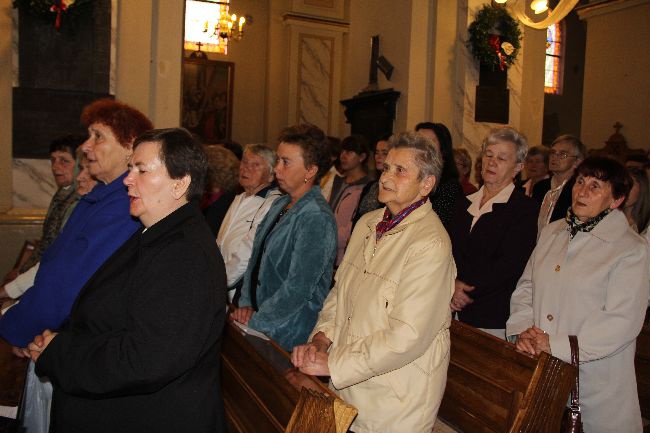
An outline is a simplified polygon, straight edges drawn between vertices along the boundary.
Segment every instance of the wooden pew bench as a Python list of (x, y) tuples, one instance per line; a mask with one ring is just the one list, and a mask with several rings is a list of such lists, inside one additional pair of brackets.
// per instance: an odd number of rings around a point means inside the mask
[[(437, 431), (462, 431), (467, 433), (512, 432), (557, 432), (575, 373), (574, 367), (546, 354), (537, 358), (516, 351), (512, 345), (455, 320), (451, 327), (452, 350), (447, 384), (436, 427)], [(241, 334), (234, 325), (228, 323), (222, 351), (223, 371), (223, 391), (227, 418), (232, 432), (283, 432), (298, 401), (298, 387), (305, 386), (329, 395), (333, 395), (324, 383), (315, 378), (296, 373), (284, 374), (292, 368), (288, 354), (272, 342)]]
[[(3, 410), (11, 411), (10, 407), (20, 409), (22, 400), (28, 364), (28, 360), (19, 358), (14, 355), (11, 350), (11, 346), (0, 338), (0, 406), (3, 406)], [(0, 433), (8, 433), (17, 432), (19, 423), (16, 419), (0, 416)]]
[(515, 350), (513, 345), (458, 321), (452, 321), (451, 334), (451, 357), (446, 388), (438, 416), (447, 424), (462, 432), (539, 432), (558, 433), (561, 419), (576, 372), (574, 367), (545, 353), (538, 357), (529, 356)]

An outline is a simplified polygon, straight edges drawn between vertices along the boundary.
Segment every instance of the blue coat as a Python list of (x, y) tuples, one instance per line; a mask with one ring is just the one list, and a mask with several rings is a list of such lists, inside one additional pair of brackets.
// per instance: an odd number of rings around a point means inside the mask
[(46, 329), (58, 329), (66, 319), (80, 290), (95, 272), (140, 226), (140, 222), (129, 215), (129, 200), (123, 181), (126, 173), (109, 184), (99, 184), (88, 194), (82, 197), (62, 231), (52, 245), (43, 254), (40, 266), (33, 285), (22, 297), (19, 303), (8, 310), (0, 320), (0, 336), (15, 346), (24, 347)]
[(331, 209), (323, 197), (319, 187), (315, 186), (296, 202), (282, 218), (275, 224), (280, 213), (290, 201), (289, 195), (277, 199), (257, 229), (251, 257), (245, 275), (239, 307), (252, 306), (251, 293), (251, 282), (253, 270), (264, 247), (259, 270), (259, 286), (255, 289), (258, 309), (249, 322), (249, 326), (270, 336), (286, 350), (291, 351), (293, 347), (306, 341), (315, 324), (324, 300), (328, 294), (332, 284), (333, 265), (336, 254), (337, 228)]

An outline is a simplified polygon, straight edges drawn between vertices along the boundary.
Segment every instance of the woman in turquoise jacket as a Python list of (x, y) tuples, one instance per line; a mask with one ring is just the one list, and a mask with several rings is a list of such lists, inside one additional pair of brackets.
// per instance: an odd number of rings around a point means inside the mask
[(289, 351), (296, 345), (306, 340), (317, 319), (319, 312), (332, 284), (333, 265), (336, 254), (337, 233), (335, 220), (328, 204), (321, 194), (318, 181), (328, 168), (329, 156), (324, 133), (313, 125), (299, 125), (284, 129), (280, 136), (275, 170), (277, 182), (286, 195), (276, 200), (257, 230), (250, 261), (244, 277), (244, 281), (237, 309), (232, 314), (233, 319), (268, 335)]

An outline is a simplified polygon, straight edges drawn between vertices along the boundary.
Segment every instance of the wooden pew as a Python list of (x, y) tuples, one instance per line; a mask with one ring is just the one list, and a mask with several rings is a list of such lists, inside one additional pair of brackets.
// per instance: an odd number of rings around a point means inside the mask
[[(637, 387), (642, 416), (645, 420), (650, 420), (650, 324), (645, 324), (637, 338), (636, 347), (635, 368), (637, 383)], [(650, 432), (650, 425), (644, 425), (644, 432)]]
[(576, 372), (573, 366), (545, 353), (538, 357), (529, 356), (515, 350), (514, 346), (468, 325), (454, 320), (451, 327), (451, 357), (446, 388), (438, 416), (448, 424), (464, 433), (517, 432), (558, 433), (561, 419)]
[[(467, 325), (453, 320), (451, 331), (452, 346), (448, 380), (439, 415), (447, 427), (467, 433), (514, 432), (557, 432), (575, 373), (574, 367), (546, 354), (537, 358), (516, 351), (512, 345)], [(240, 333), (232, 324), (228, 324), (222, 350), (223, 370), (223, 390), (227, 418), (232, 432), (240, 433), (255, 432), (283, 432), (298, 401), (298, 387), (305, 386), (329, 395), (333, 395), (319, 379), (297, 373), (285, 374), (291, 367), (289, 355), (272, 342), (267, 342)]]
[[(329, 390), (326, 384), (313, 377), (302, 374), (293, 368), (288, 354), (272, 341), (268, 341), (243, 333), (233, 323), (226, 323), (221, 356), (222, 362), (222, 388), (227, 421), (231, 433), (262, 433), (303, 432), (308, 433), (346, 431), (356, 414), (356, 409), (346, 405)], [(331, 406), (333, 418), (321, 416), (318, 407), (320, 400), (319, 396), (324, 396)], [(315, 391), (315, 394), (301, 393), (303, 387)], [(317, 430), (314, 426), (314, 419), (320, 419), (316, 424)]]
[[(12, 354), (11, 347), (4, 340), (0, 339), (0, 405), (10, 407), (16, 407), (20, 408), (22, 400), (27, 370), (28, 364), (28, 360), (19, 358)], [(0, 416), (0, 433), (8, 433), (18, 431), (18, 420)]]

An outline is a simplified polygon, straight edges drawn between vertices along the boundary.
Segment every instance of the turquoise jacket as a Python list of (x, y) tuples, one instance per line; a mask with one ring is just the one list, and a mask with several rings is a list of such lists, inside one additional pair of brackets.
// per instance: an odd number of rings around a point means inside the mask
[(290, 196), (282, 196), (275, 201), (257, 230), (248, 267), (245, 273), (239, 307), (252, 306), (251, 283), (253, 270), (264, 247), (259, 270), (256, 297), (258, 309), (249, 322), (249, 326), (266, 334), (280, 344), (285, 350), (290, 351), (297, 345), (305, 343), (315, 324), (323, 303), (331, 287), (334, 260), (336, 256), (337, 228), (331, 209), (323, 197), (318, 186), (314, 186), (288, 210), (286, 214), (275, 224), (279, 214), (290, 201)]

